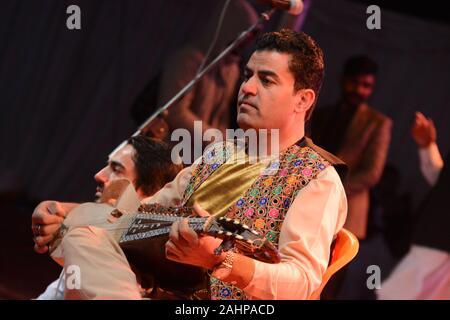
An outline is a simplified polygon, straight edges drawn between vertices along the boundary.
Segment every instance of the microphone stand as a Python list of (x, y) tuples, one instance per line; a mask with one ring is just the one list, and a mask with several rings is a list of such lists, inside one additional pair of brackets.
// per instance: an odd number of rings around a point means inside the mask
[[(272, 9), (262, 13), (261, 14), (257, 22), (256, 22), (246, 30), (243, 32), (227, 47), (212, 61), (203, 69), (184, 87), (173, 97), (164, 105), (155, 111), (137, 130), (132, 136), (133, 137), (138, 135), (156, 118), (180, 99), (184, 97), (186, 93), (194, 87), (203, 76), (205, 74), (217, 65), (220, 61), (237, 47), (241, 44), (241, 42), (247, 38), (251, 33), (255, 31), (257, 27), (265, 21), (269, 21), (275, 10), (273, 7)], [(125, 140), (110, 153), (110, 157), (115, 153), (121, 148), (127, 144), (127, 140)]]

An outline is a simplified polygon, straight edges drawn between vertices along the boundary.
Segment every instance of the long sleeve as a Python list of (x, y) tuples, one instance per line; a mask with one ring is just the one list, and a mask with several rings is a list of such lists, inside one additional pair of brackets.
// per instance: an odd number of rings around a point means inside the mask
[(347, 212), (347, 203), (344, 189), (337, 173), (333, 167), (329, 167), (322, 172), (303, 189), (298, 194), (287, 213), (281, 229), (279, 243), (279, 250), (282, 260), (279, 264), (269, 264), (254, 260), (255, 270), (252, 280), (243, 290), (250, 296), (257, 299), (308, 299), (312, 292), (320, 286), (322, 277), (328, 266), (331, 244), (336, 234), (342, 227), (345, 221)]
[(380, 179), (383, 172), (387, 156), (391, 138), (391, 133), (392, 121), (386, 117), (380, 124), (378, 128), (374, 133), (368, 146), (363, 155), (362, 161), (360, 163), (357, 168), (351, 168), (350, 172), (347, 178), (346, 185), (346, 190), (348, 195), (370, 188), (377, 184)]
[(434, 186), (438, 179), (440, 173), (444, 165), (444, 162), (439, 151), (438, 147), (436, 143), (431, 143), (428, 147), (424, 148), (419, 148), (418, 153), (419, 151), (420, 167), (421, 171), (424, 177), (430, 186)]

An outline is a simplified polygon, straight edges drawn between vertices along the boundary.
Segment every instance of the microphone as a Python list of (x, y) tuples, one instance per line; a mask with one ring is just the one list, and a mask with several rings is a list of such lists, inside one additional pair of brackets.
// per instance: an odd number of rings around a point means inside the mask
[(288, 11), (289, 14), (296, 15), (300, 14), (303, 10), (304, 6), (302, 0), (259, 0), (259, 2), (270, 5), (274, 8), (278, 8), (279, 9)]

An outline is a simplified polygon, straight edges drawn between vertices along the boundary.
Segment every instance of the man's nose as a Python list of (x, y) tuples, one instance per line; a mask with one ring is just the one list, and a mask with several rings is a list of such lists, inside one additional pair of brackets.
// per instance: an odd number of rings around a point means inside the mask
[(361, 84), (359, 86), (358, 84), (356, 91), (358, 92), (356, 93), (363, 94), (368, 91), (368, 87), (369, 88), (367, 85)]
[(94, 176), (95, 181), (99, 183), (106, 183), (108, 179), (107, 170), (109, 169), (106, 167), (96, 173)]
[(256, 82), (255, 81), (253, 76), (246, 81), (244, 81), (241, 85), (241, 92), (246, 95), (251, 95), (255, 96), (257, 92)]

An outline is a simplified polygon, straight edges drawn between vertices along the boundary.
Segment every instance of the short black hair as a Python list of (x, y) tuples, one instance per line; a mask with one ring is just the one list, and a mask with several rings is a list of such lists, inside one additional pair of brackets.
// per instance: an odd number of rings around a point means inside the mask
[(343, 75), (346, 76), (371, 75), (376, 75), (378, 71), (378, 66), (376, 62), (367, 55), (357, 55), (351, 57), (345, 62), (343, 71)]
[(183, 168), (182, 165), (174, 164), (171, 158), (171, 149), (168, 144), (160, 140), (143, 135), (137, 135), (129, 139), (128, 142), (135, 150), (133, 158), (137, 178), (135, 182), (136, 189), (140, 188), (145, 195), (149, 196), (151, 195), (160, 189), (167, 183), (173, 180), (180, 170)]
[(310, 36), (303, 32), (297, 32), (290, 29), (283, 29), (279, 31), (264, 33), (256, 40), (255, 51), (262, 51), (267, 50), (290, 54), (291, 58), (289, 62), (289, 69), (293, 75), (295, 80), (294, 87), (294, 93), (301, 89), (312, 89), (316, 95), (315, 101), (306, 115), (305, 120), (310, 118), (323, 83), (325, 66), (322, 50)]

